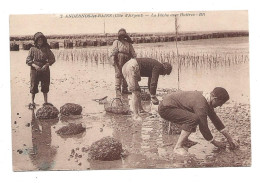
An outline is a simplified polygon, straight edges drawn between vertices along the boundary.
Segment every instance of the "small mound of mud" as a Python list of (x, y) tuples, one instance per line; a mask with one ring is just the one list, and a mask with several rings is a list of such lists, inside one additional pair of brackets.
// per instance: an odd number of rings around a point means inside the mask
[(38, 109), (36, 113), (36, 117), (39, 119), (54, 119), (58, 117), (59, 111), (57, 108), (51, 105), (44, 105), (44, 106)]
[(130, 106), (125, 103), (119, 98), (115, 98), (110, 101), (107, 101), (104, 105), (105, 111), (109, 113), (120, 114), (126, 115), (131, 114), (131, 112), (129, 108), (129, 107)]
[(111, 137), (103, 137), (103, 138), (95, 142), (90, 146), (89, 153), (89, 158), (93, 160), (111, 161), (120, 159), (121, 157), (122, 151), (123, 153), (122, 145), (119, 141)]
[(62, 136), (75, 135), (79, 134), (87, 130), (86, 129), (86, 128), (81, 125), (83, 124), (78, 124), (70, 123), (69, 125), (62, 127), (58, 130), (57, 129), (56, 133)]
[(82, 106), (81, 106), (77, 104), (71, 103), (67, 103), (65, 104), (60, 108), (60, 112), (61, 114), (66, 116), (71, 115), (80, 115), (82, 111)]

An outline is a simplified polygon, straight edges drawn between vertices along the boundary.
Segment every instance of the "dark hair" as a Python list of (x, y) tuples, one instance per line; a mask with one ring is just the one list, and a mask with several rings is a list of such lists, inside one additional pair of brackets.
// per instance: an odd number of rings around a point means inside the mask
[(171, 64), (167, 62), (163, 62), (162, 64), (165, 72), (166, 74), (170, 74), (172, 72), (172, 68)]
[(122, 28), (120, 30), (119, 28), (118, 34), (123, 31), (126, 33), (126, 29)]
[(215, 87), (211, 93), (211, 95), (212, 95), (218, 99), (223, 101), (225, 102), (229, 100), (229, 95), (227, 91), (225, 91), (227, 90), (221, 87)]

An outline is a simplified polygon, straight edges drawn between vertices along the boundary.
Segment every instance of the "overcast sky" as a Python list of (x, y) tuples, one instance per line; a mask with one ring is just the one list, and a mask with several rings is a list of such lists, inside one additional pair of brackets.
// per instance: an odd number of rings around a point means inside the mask
[[(158, 17), (158, 12), (143, 13), (143, 17), (126, 17), (127, 15), (123, 13), (123, 17), (112, 17), (106, 18), (102, 17), (90, 18), (64, 18), (67, 14), (62, 14), (63, 18), (59, 15), (10, 15), (10, 35), (32, 35), (39, 31), (47, 35), (58, 34), (73, 34), (96, 33), (104, 33), (104, 21), (105, 23), (105, 33), (116, 33), (121, 28), (125, 28), (129, 32), (173, 32), (175, 27), (175, 20), (174, 16), (170, 16), (172, 14), (178, 14), (179, 19), (180, 31), (209, 31), (232, 30), (248, 30), (248, 11), (207, 11), (205, 12), (160, 12), (160, 14), (168, 14), (169, 17)], [(137, 16), (142, 13), (135, 13), (133, 14)], [(85, 17), (91, 14), (84, 13)], [(157, 16), (152, 18), (152, 14)], [(66, 16), (72, 15), (70, 14)]]

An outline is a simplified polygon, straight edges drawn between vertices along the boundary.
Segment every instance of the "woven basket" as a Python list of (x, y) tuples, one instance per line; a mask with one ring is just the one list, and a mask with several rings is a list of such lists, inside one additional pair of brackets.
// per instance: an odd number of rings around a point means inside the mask
[[(105, 111), (110, 113), (119, 114), (130, 114), (129, 106), (123, 103), (121, 99), (119, 98), (115, 98), (110, 102), (108, 102), (104, 104)], [(115, 101), (118, 100), (120, 101), (120, 105), (113, 105), (114, 101)]]

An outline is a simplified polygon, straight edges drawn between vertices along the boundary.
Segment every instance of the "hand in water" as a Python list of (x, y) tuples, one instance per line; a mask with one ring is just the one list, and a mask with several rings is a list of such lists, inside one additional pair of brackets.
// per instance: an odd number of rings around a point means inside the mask
[(234, 150), (238, 148), (239, 146), (238, 142), (234, 141), (230, 141), (229, 143), (230, 147), (230, 150)]

